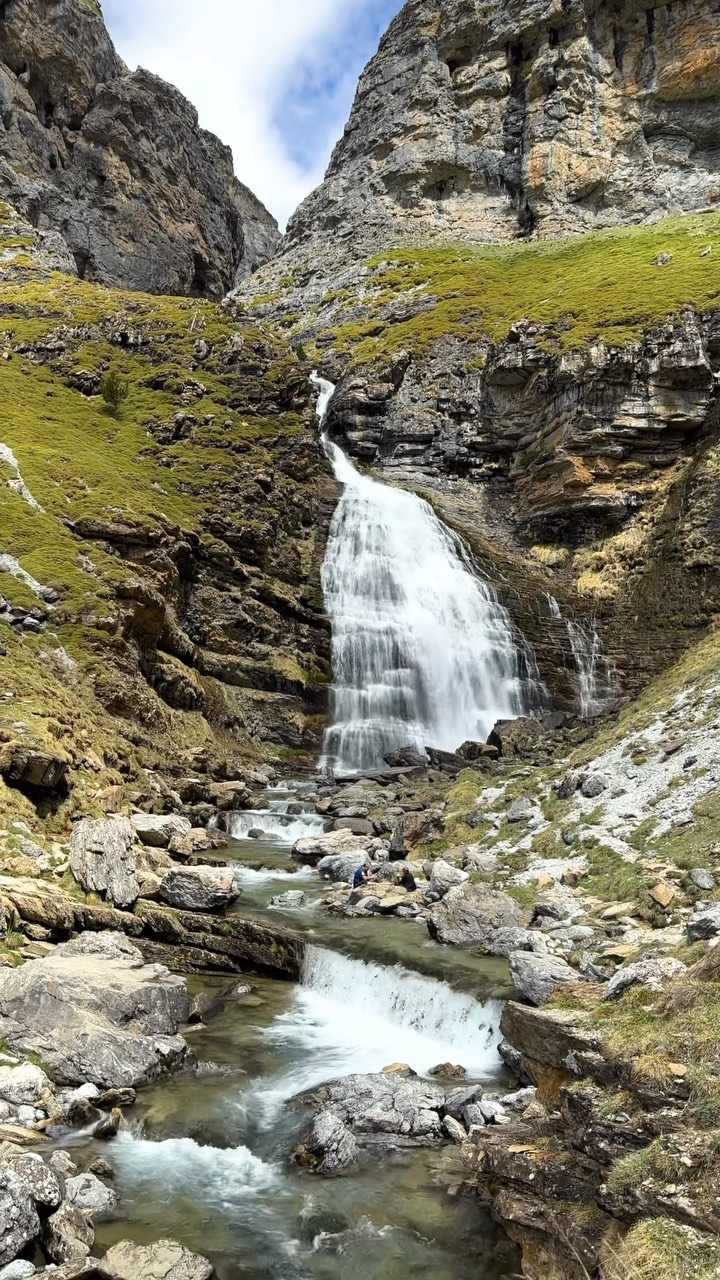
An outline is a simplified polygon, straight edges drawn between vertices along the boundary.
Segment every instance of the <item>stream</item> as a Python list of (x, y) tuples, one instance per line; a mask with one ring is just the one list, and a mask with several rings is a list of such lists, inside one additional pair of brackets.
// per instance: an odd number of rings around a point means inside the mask
[[(344, 1177), (324, 1180), (287, 1161), (312, 1113), (290, 1103), (299, 1093), (343, 1075), (380, 1070), (391, 1062), (408, 1062), (421, 1076), (440, 1061), (462, 1062), (470, 1082), (503, 1083), (497, 1051), (500, 998), (506, 994), (505, 965), (438, 948), (413, 921), (332, 917), (318, 905), (326, 885), (314, 871), (289, 869), (293, 840), (323, 826), (308, 803), (303, 814), (286, 812), (303, 804), (303, 789), (269, 791), (265, 810), (233, 816), (236, 835), (217, 856), (234, 862), (243, 893), (238, 908), (302, 930), (310, 943), (300, 984), (252, 977), (250, 994), (227, 1000), (205, 1026), (186, 1032), (198, 1059), (219, 1064), (222, 1074), (182, 1074), (143, 1090), (129, 1117), (131, 1128), (110, 1144), (78, 1142), (85, 1160), (100, 1154), (112, 1163), (121, 1203), (115, 1219), (98, 1224), (98, 1245), (105, 1247), (129, 1235), (142, 1242), (169, 1235), (212, 1260), (219, 1280), (346, 1280), (406, 1280), (499, 1280), (515, 1272), (515, 1250), (473, 1200), (448, 1195), (448, 1188), (463, 1181), (456, 1147), (370, 1154)], [(306, 905), (291, 912), (269, 907), (269, 899), (292, 886), (306, 893)], [(191, 992), (223, 993), (232, 983), (227, 976), (190, 979)], [(263, 839), (249, 839), (243, 832), (264, 829)]]

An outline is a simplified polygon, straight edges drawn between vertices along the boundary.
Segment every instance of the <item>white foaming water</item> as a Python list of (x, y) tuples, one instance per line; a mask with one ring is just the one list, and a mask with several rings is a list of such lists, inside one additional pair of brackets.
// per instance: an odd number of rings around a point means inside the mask
[(254, 868), (243, 866), (235, 866), (234, 871), (234, 877), (239, 884), (251, 889), (276, 880), (286, 881), (289, 888), (315, 880), (314, 871), (310, 868), (302, 868), (295, 872), (281, 869), (261, 868)]
[[(326, 735), (323, 765), (346, 771), (382, 766), (386, 753), (407, 745), (455, 750), (465, 739), (483, 740), (498, 719), (514, 717), (525, 710), (519, 646), (509, 616), (489, 586), (478, 578), (467, 546), (438, 519), (429, 504), (414, 494), (375, 481), (361, 474), (339, 447), (322, 434), (324, 449), (344, 490), (333, 519), (322, 576), (325, 604), (332, 623), (334, 684), (331, 728)], [(334, 388), (328, 381), (312, 375), (320, 391), (317, 408), (322, 423)]]
[(237, 841), (249, 840), (249, 831), (260, 830), (277, 842), (292, 846), (298, 839), (321, 833), (325, 827), (325, 821), (321, 816), (311, 812), (291, 815), (287, 813), (288, 805), (293, 801), (271, 801), (268, 810), (246, 811), (226, 815), (226, 828), (229, 835)]
[(191, 1138), (182, 1138), (153, 1142), (122, 1132), (113, 1143), (113, 1159), (119, 1170), (123, 1183), (139, 1191), (146, 1188), (156, 1197), (160, 1186), (167, 1198), (189, 1193), (194, 1201), (200, 1198), (214, 1207), (231, 1207), (252, 1197), (277, 1190), (281, 1183), (281, 1176), (278, 1170), (255, 1155), (245, 1147), (225, 1149), (199, 1145)]
[(287, 1100), (324, 1082), (351, 1073), (377, 1072), (392, 1061), (406, 1062), (421, 1075), (440, 1062), (450, 1061), (463, 1065), (471, 1078), (486, 1078), (497, 1071), (501, 1003), (495, 1000), (482, 1005), (471, 996), (456, 992), (443, 983), (411, 972), (399, 966), (391, 968), (350, 958), (326, 949), (308, 946), (301, 981), (291, 1008), (272, 1023), (267, 1037), (291, 1052), (301, 1050), (295, 1062), (279, 1076), (259, 1082), (244, 1096), (243, 1105), (269, 1126)]

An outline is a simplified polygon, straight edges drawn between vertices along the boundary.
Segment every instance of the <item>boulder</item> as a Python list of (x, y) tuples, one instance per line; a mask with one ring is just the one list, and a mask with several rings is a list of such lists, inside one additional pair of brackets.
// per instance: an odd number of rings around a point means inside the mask
[(671, 981), (687, 972), (687, 966), (677, 959), (667, 956), (646, 959), (621, 967), (609, 981), (605, 994), (605, 999), (616, 999), (626, 990), (635, 985), (642, 985), (657, 993), (661, 993)]
[(433, 938), (441, 943), (467, 946), (480, 945), (489, 950), (493, 934), (497, 930), (517, 927), (521, 917), (520, 907), (509, 895), (490, 889), (483, 885), (472, 885), (469, 881), (450, 890), (440, 902), (433, 905), (428, 918), (428, 930)]
[(137, 858), (135, 850), (135, 833), (132, 824), (123, 817), (113, 817), (102, 820), (85, 819), (75, 824), (70, 841), (70, 868), (75, 879), (84, 890), (101, 894), (119, 908), (131, 907), (139, 896), (140, 889), (137, 876)]
[(607, 788), (607, 782), (605, 778), (597, 774), (592, 774), (583, 781), (580, 789), (583, 797), (590, 799), (595, 799), (604, 793)]
[(358, 836), (366, 836), (371, 837), (374, 833), (374, 827), (373, 822), (366, 818), (354, 816), (343, 816), (335, 819), (332, 826), (332, 831), (349, 831)]
[(502, 757), (511, 757), (515, 755), (526, 755), (531, 753), (538, 740), (544, 736), (544, 730), (541, 722), (532, 717), (523, 717), (513, 720), (506, 720), (498, 721), (491, 732), (488, 739), (488, 745), (495, 747)]
[(490, 931), (486, 941), (482, 944), (482, 948), (487, 954), (508, 958), (514, 951), (545, 952), (547, 948), (544, 938), (539, 932), (518, 927), (504, 927)]
[(22, 1250), (36, 1238), (40, 1229), (40, 1219), (34, 1202), (22, 1181), (12, 1169), (0, 1165), (0, 1267), (12, 1262)]
[(9, 785), (21, 788), (26, 787), (39, 791), (51, 792), (56, 790), (63, 784), (71, 759), (60, 751), (45, 751), (17, 741), (0, 745), (0, 775)]
[(469, 873), (460, 869), (441, 859), (437, 859), (432, 865), (430, 877), (430, 891), (442, 898), (451, 889), (466, 882), (469, 878)]
[(330, 1111), (321, 1111), (316, 1118), (304, 1144), (305, 1149), (312, 1157), (315, 1169), (320, 1174), (334, 1174), (346, 1169), (356, 1162), (358, 1154), (358, 1144), (352, 1132), (337, 1115)]
[(499, 758), (500, 752), (497, 746), (484, 742), (469, 740), (462, 744), (457, 753), (465, 762), (472, 763), (487, 764)]
[(192, 1253), (179, 1243), (169, 1239), (162, 1239), (150, 1245), (142, 1245), (126, 1240), (112, 1247), (97, 1265), (97, 1273), (101, 1280), (209, 1280), (213, 1273), (213, 1266), (202, 1256)]
[(408, 851), (418, 846), (432, 841), (443, 833), (445, 824), (442, 812), (437, 809), (429, 809), (418, 812), (407, 812), (397, 825), (393, 836), (393, 840), (395, 852)]
[(451, 776), (456, 776), (467, 768), (467, 762), (460, 754), (445, 751), (437, 748), (427, 747), (426, 751), (431, 767)]
[(374, 842), (372, 837), (356, 835), (346, 830), (342, 830), (300, 838), (294, 845), (292, 851), (292, 859), (315, 867), (322, 859), (343, 854), (351, 854), (357, 857), (356, 865), (360, 864)]
[(541, 955), (525, 952), (515, 952), (509, 957), (510, 974), (516, 990), (532, 1004), (538, 1006), (545, 1003), (558, 985), (568, 982), (577, 982), (581, 980), (581, 975), (560, 958), (552, 955)]
[(689, 943), (716, 937), (720, 930), (720, 903), (714, 903), (700, 906), (690, 918), (686, 927), (686, 935)]
[(67, 1201), (63, 1201), (59, 1208), (46, 1222), (43, 1229), (43, 1242), (45, 1250), (51, 1259), (58, 1264), (80, 1261), (88, 1256), (94, 1242), (95, 1234), (90, 1214), (84, 1210), (74, 1206)]
[(378, 1073), (366, 1075), (351, 1075), (324, 1087), (321, 1093), (323, 1111), (328, 1111), (350, 1129), (357, 1139), (390, 1139), (389, 1145), (417, 1146), (433, 1144), (441, 1140), (442, 1130), (439, 1112), (445, 1101), (445, 1090), (440, 1086), (415, 1078), (407, 1078), (400, 1074)]
[(189, 835), (192, 825), (188, 819), (175, 814), (161, 815), (153, 815), (141, 813), (132, 814), (131, 822), (141, 842), (148, 846), (158, 848), (168, 848), (172, 839), (176, 837), (182, 839)]
[(160, 899), (171, 906), (183, 910), (201, 912), (221, 911), (236, 901), (242, 893), (236, 882), (232, 868), (199, 866), (193, 867), (174, 868), (163, 877), (157, 892)]
[(172, 974), (161, 964), (145, 965), (141, 953), (122, 935), (117, 933), (87, 934), (55, 948), (51, 954), (12, 970), (0, 970), (0, 1035), (16, 1050), (38, 1052), (59, 1084), (94, 1083), (102, 1088), (131, 1087), (144, 1083), (181, 1064), (188, 1048), (176, 1031), (187, 1015), (187, 992), (185, 980)]
[(406, 747), (388, 753), (384, 758), (386, 764), (391, 768), (424, 768), (429, 763), (425, 753), (413, 747)]
[(15, 1067), (4, 1066), (0, 1067), (0, 1099), (16, 1107), (26, 1105), (37, 1107), (42, 1105), (47, 1094), (52, 1092), (52, 1084), (45, 1072), (40, 1068), (30, 1063), (23, 1063)]
[(65, 1195), (70, 1204), (89, 1212), (94, 1216), (106, 1214), (116, 1207), (118, 1200), (117, 1193), (91, 1172), (85, 1172), (69, 1179), (65, 1185)]
[(511, 804), (507, 812), (507, 821), (512, 824), (529, 821), (535, 815), (535, 807), (532, 800), (527, 796), (522, 796), (515, 799)]
[(714, 890), (717, 886), (717, 882), (712, 873), (703, 868), (696, 868), (691, 870), (690, 874), (690, 878), (693, 885), (703, 891), (708, 892)]
[(360, 853), (352, 852), (333, 855), (322, 858), (317, 865), (317, 871), (324, 878), (336, 882), (348, 882), (352, 880), (355, 872), (359, 866), (368, 866), (370, 862), (369, 853), (365, 852)]

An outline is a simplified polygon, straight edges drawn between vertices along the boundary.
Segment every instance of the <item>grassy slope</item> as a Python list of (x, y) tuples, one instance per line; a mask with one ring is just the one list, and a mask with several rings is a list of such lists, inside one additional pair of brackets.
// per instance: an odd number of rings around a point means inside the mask
[[(369, 262), (367, 318), (343, 323), (343, 306), (357, 301), (342, 291), (329, 292), (319, 305), (319, 313), (333, 307), (337, 320), (323, 315), (323, 324), (335, 330), (336, 345), (352, 352), (353, 363), (361, 364), (406, 348), (420, 353), (447, 333), (473, 340), (503, 340), (514, 323), (525, 318), (553, 327), (556, 347), (568, 351), (599, 338), (618, 346), (638, 336), (667, 315), (690, 305), (702, 311), (720, 303), (720, 212), (660, 221), (652, 225), (508, 247), (453, 245), (428, 248), (399, 248), (379, 254)], [(399, 297), (419, 314), (395, 319), (392, 305)], [(655, 263), (662, 254), (673, 255), (663, 266)], [(714, 251), (701, 256), (710, 244)]]

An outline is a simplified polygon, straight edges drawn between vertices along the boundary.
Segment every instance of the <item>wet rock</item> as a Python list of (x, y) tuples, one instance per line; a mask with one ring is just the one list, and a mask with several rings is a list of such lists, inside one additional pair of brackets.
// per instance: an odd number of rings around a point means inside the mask
[(635, 985), (642, 985), (655, 992), (662, 992), (671, 981), (687, 972), (687, 966), (677, 959), (668, 956), (642, 960), (622, 967), (610, 979), (604, 997), (610, 1000), (618, 998), (624, 991)]
[(432, 906), (428, 919), (428, 930), (433, 938), (442, 943), (468, 946), (477, 945), (488, 947), (496, 930), (517, 927), (521, 916), (519, 905), (508, 895), (468, 882), (450, 890), (441, 901)]
[(334, 1174), (353, 1165), (357, 1160), (359, 1148), (354, 1135), (338, 1116), (329, 1111), (322, 1111), (316, 1118), (304, 1145), (307, 1151), (313, 1159), (315, 1170), (321, 1174)]
[(131, 822), (141, 842), (146, 845), (155, 848), (168, 848), (173, 838), (183, 839), (188, 836), (192, 829), (192, 823), (187, 819), (176, 814), (160, 815), (162, 816), (140, 813), (132, 814)]
[(87, 891), (98, 893), (109, 899), (119, 908), (131, 907), (139, 896), (134, 828), (126, 818), (115, 817), (102, 820), (82, 820), (73, 827), (70, 845), (70, 867), (75, 880)]
[(90, 1214), (65, 1200), (59, 1208), (46, 1222), (43, 1229), (43, 1242), (46, 1252), (53, 1261), (60, 1264), (83, 1260), (88, 1256), (94, 1242), (95, 1234)]
[(118, 1201), (118, 1197), (115, 1191), (107, 1186), (96, 1176), (90, 1172), (86, 1172), (69, 1179), (65, 1185), (65, 1194), (68, 1201), (76, 1207), (89, 1212), (94, 1216), (106, 1214), (116, 1207)]
[(192, 1253), (179, 1243), (169, 1239), (162, 1239), (153, 1244), (143, 1246), (126, 1240), (112, 1247), (97, 1265), (97, 1272), (101, 1280), (209, 1280), (213, 1273), (213, 1266), (204, 1257)]
[(469, 878), (469, 873), (454, 866), (442, 859), (438, 859), (433, 863), (430, 878), (430, 890), (441, 898), (451, 889), (466, 882)]
[(186, 981), (173, 975), (162, 965), (145, 965), (139, 951), (122, 934), (87, 934), (60, 946), (44, 959), (31, 961), (17, 969), (0, 971), (0, 1035), (16, 1048), (40, 1053), (59, 1083), (71, 1084), (91, 1082), (101, 1087), (134, 1087), (182, 1064), (186, 1051), (186, 1044), (176, 1033), (187, 1012)]
[(367, 1075), (352, 1075), (324, 1087), (320, 1093), (323, 1111), (328, 1111), (349, 1128), (360, 1142), (389, 1140), (391, 1145), (409, 1146), (435, 1144), (441, 1137), (442, 1132), (439, 1112), (445, 1101), (445, 1091), (441, 1087), (416, 1078), (406, 1078), (399, 1074), (378, 1073)]
[(302, 907), (305, 903), (305, 895), (302, 891), (296, 890), (290, 890), (270, 900), (270, 906), (278, 908), (293, 909)]
[(577, 982), (581, 980), (579, 973), (560, 958), (550, 955), (540, 955), (517, 951), (510, 956), (510, 974), (516, 990), (534, 1005), (539, 1006), (546, 1002), (557, 986), (569, 982)]
[(712, 873), (705, 869), (701, 868), (696, 868), (690, 871), (691, 882), (698, 888), (703, 891), (713, 891), (717, 886), (717, 882)]
[(449, 1063), (444, 1063), (431, 1068), (428, 1073), (429, 1076), (443, 1079), (452, 1080), (464, 1079), (466, 1075), (466, 1069), (460, 1065)]
[(441, 1115), (460, 1119), (467, 1107), (475, 1104), (483, 1098), (483, 1087), (476, 1085), (463, 1088), (457, 1088), (448, 1093), (441, 1108)]
[(686, 935), (689, 943), (716, 937), (720, 931), (720, 903), (714, 903), (700, 906), (688, 921), (686, 929)]
[(200, 912), (216, 912), (227, 908), (241, 896), (241, 892), (235, 880), (232, 868), (201, 866), (176, 868), (164, 875), (158, 890), (159, 898), (171, 906), (182, 910)]

